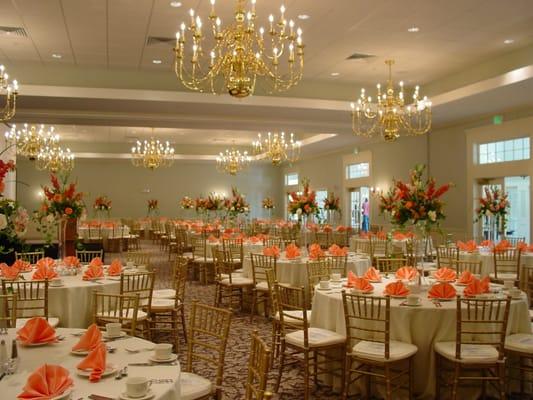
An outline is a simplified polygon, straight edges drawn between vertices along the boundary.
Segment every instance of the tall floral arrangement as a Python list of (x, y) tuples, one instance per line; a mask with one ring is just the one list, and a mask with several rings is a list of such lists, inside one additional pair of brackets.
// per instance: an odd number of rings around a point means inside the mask
[(271, 210), (274, 209), (274, 203), (272, 198), (271, 197), (267, 197), (262, 200), (262, 208), (267, 210)]
[(222, 210), (225, 202), (224, 198), (214, 193), (211, 193), (205, 200), (205, 209), (209, 211), (217, 211)]
[(51, 183), (51, 187), (47, 186), (43, 187), (45, 198), (41, 206), (41, 211), (46, 215), (51, 214), (59, 218), (65, 217), (74, 219), (80, 217), (85, 207), (83, 200), (83, 192), (76, 192), (76, 183), (68, 183), (68, 175), (59, 176), (52, 173), (50, 177)]
[(479, 206), (476, 210), (476, 222), (480, 220), (484, 217), (494, 217), (496, 224), (501, 231), (505, 232), (506, 221), (510, 206), (508, 198), (508, 194), (504, 192), (499, 188), (495, 186), (485, 187), (484, 194), (479, 200)]
[(111, 200), (109, 200), (107, 196), (103, 195), (96, 198), (93, 204), (93, 209), (96, 211), (105, 211), (109, 212), (112, 208), (112, 204)]
[(157, 199), (150, 199), (147, 201), (148, 215), (149, 215), (152, 213), (157, 213), (159, 208), (159, 204)]
[(311, 190), (310, 189), (310, 181), (307, 179), (303, 179), (302, 184), (303, 188), (301, 193), (295, 192), (289, 193), (290, 199), (288, 206), (288, 210), (290, 214), (299, 216), (303, 215), (308, 216), (314, 215), (318, 215), (318, 205), (316, 201), (316, 192)]
[(241, 214), (249, 214), (249, 205), (246, 201), (244, 195), (240, 194), (236, 187), (232, 187), (232, 198), (225, 200), (225, 207), (230, 217), (235, 217)]
[(180, 202), (180, 205), (182, 209), (189, 210), (195, 208), (195, 201), (189, 197), (187, 196), (186, 196), (182, 198)]
[(198, 213), (202, 213), (206, 211), (206, 207), (207, 199), (200, 197), (199, 197), (194, 200), (195, 205), (194, 207), (196, 212)]
[(327, 198), (324, 201), (324, 210), (331, 211), (336, 211), (340, 213), (341, 210), (340, 205), (340, 198), (335, 196), (333, 192), (332, 192), (330, 193), (329, 193)]

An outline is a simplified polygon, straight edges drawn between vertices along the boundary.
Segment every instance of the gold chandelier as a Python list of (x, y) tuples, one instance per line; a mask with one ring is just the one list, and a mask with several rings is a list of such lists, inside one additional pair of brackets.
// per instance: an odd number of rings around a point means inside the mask
[(226, 150), (225, 152), (221, 152), (217, 158), (217, 168), (219, 171), (227, 173), (234, 176), (239, 172), (243, 170), (248, 166), (251, 161), (251, 157), (249, 156), (247, 151), (241, 152), (233, 148), (230, 150)]
[(5, 71), (4, 65), (0, 65), (0, 94), (5, 95), (5, 104), (0, 114), (0, 122), (5, 122), (11, 119), (15, 115), (16, 109), (16, 101), (19, 87), (18, 83), (15, 79), (9, 84), (9, 75)]
[(74, 167), (74, 155), (68, 147), (64, 150), (59, 146), (57, 142), (54, 142), (47, 146), (38, 154), (36, 167), (40, 170), (47, 170), (52, 173), (63, 172), (70, 172)]
[(169, 142), (164, 143), (159, 140), (157, 140), (152, 137), (149, 141), (145, 140), (144, 142), (137, 141), (136, 146), (132, 147), (131, 152), (133, 165), (137, 167), (142, 167), (154, 170), (160, 167), (170, 167), (174, 161), (174, 148), (170, 146)]
[(365, 93), (365, 88), (361, 89), (361, 95), (356, 103), (351, 103), (352, 113), (352, 128), (355, 135), (371, 137), (375, 134), (380, 134), (387, 141), (393, 141), (400, 137), (401, 131), (406, 135), (421, 135), (427, 133), (431, 127), (432, 116), (431, 111), (431, 103), (427, 97), (420, 98), (419, 91), (419, 86), (416, 86), (412, 97), (412, 103), (406, 105), (406, 100), (404, 96), (404, 85), (402, 80), (399, 84), (399, 93), (395, 94), (392, 78), (392, 70), (393, 60), (386, 60), (389, 70), (389, 76), (385, 93), (381, 93), (381, 85), (377, 83), (377, 102), (372, 103), (372, 98)]
[(46, 128), (43, 124), (39, 126), (24, 124), (22, 128), (17, 130), (17, 125), (12, 125), (11, 129), (5, 133), (5, 137), (9, 141), (15, 142), (18, 154), (26, 157), (31, 161), (36, 160), (40, 152), (44, 150), (48, 146), (59, 141), (59, 136), (54, 133), (54, 126)]
[(260, 132), (258, 135), (258, 140), (253, 142), (254, 154), (259, 155), (263, 154), (270, 159), (273, 165), (278, 165), (285, 161), (294, 162), (299, 159), (301, 146), (301, 142), (294, 139), (294, 135), (292, 132), (287, 140), (284, 132), (278, 133), (274, 133), (268, 132), (267, 137), (263, 139)]
[[(234, 22), (225, 28), (222, 27), (222, 22), (215, 12), (215, 0), (211, 0), (211, 11), (208, 18), (211, 24), (212, 38), (207, 44), (202, 29), (202, 21), (199, 16), (195, 16), (194, 10), (190, 9), (190, 25), (182, 23), (176, 35), (175, 60), (175, 73), (184, 86), (191, 90), (202, 92), (206, 91), (219, 94), (227, 91), (232, 97), (243, 98), (254, 93), (257, 77), (264, 77), (269, 83), (271, 93), (287, 90), (298, 83), (302, 78), (304, 55), (301, 29), (296, 27), (294, 21), (285, 19), (285, 6), (280, 7), (281, 14), (277, 22), (272, 14), (268, 17), (268, 28), (256, 27), (256, 0), (250, 0), (251, 6), (246, 11), (245, 0), (237, 0)], [(212, 50), (207, 52), (207, 47)]]

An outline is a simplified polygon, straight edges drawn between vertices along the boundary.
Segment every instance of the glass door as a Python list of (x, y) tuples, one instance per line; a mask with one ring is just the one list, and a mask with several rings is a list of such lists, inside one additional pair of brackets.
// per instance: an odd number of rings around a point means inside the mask
[(530, 239), (530, 176), (516, 176), (514, 177), (504, 177), (504, 189), (508, 194), (508, 198), (510, 205), (509, 213), (507, 217), (506, 232), (506, 236), (516, 238), (522, 239), (529, 243)]
[(351, 189), (350, 192), (350, 227), (358, 229), (361, 227), (361, 208), (360, 193), (359, 189)]

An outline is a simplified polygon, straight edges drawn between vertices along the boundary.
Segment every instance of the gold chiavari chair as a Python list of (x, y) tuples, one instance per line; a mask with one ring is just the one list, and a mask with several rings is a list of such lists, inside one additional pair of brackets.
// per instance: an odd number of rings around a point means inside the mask
[(209, 280), (208, 275), (212, 269), (214, 273), (214, 260), (212, 256), (208, 256), (207, 249), (207, 240), (203, 237), (193, 237), (192, 240), (193, 257), (191, 261), (193, 267), (197, 270), (199, 277), (200, 282), (205, 285)]
[(312, 300), (314, 293), (315, 286), (321, 281), (330, 279), (330, 271), (328, 262), (324, 259), (316, 261), (307, 261), (306, 265), (309, 293), (309, 299)]
[(15, 255), (16, 259), (20, 259), (33, 265), (37, 263), (37, 261), (45, 257), (45, 255), (44, 251), (36, 251), (34, 252), (20, 252), (22, 253), (16, 252)]
[(342, 353), (345, 345), (345, 337), (335, 332), (319, 328), (309, 327), (308, 312), (305, 306), (307, 302), (305, 289), (276, 284), (273, 286), (278, 306), (280, 333), (280, 361), (275, 389), (276, 394), (279, 391), (283, 370), (286, 365), (287, 358), (295, 356), (295, 360), (302, 361), (303, 355), (304, 373), (304, 400), (309, 399), (310, 392), (309, 383), (311, 371), (316, 385), (318, 382), (318, 375), (326, 372), (344, 379), (344, 356), (334, 356)]
[(282, 227), (281, 230), (281, 238), (282, 242), (285, 246), (289, 244), (297, 241), (297, 231), (291, 227)]
[(379, 225), (371, 224), (370, 227), (369, 231), (374, 234), (376, 234), (384, 229), (383, 228), (383, 227)]
[(497, 250), (493, 252), (494, 272), (490, 274), (491, 281), (501, 283), (505, 280), (513, 280), (518, 284), (520, 277), (520, 270), (521, 250), (514, 248), (502, 250)]
[[(346, 346), (346, 382), (344, 388), (343, 398), (346, 399), (348, 390), (351, 384), (361, 379), (366, 378), (367, 396), (370, 396), (372, 377), (385, 382), (386, 395), (384, 399), (391, 400), (396, 397), (396, 391), (406, 384), (401, 380), (407, 380), (408, 399), (413, 399), (413, 358), (419, 349), (413, 344), (390, 340), (390, 297), (367, 296), (348, 294), (343, 290), (342, 294), (347, 335)], [(395, 396), (393, 398), (393, 387)]]
[(355, 250), (356, 252), (364, 254), (370, 257), (372, 256), (372, 248), (371, 244), (370, 239), (357, 239), (355, 243)]
[(380, 239), (372, 235), (370, 238), (371, 256), (372, 264), (375, 265), (376, 259), (379, 258), (388, 257), (390, 250), (389, 246), (390, 242), (385, 239)]
[[(459, 384), (467, 381), (474, 382), (481, 382), (484, 390), (487, 382), (496, 386), (500, 399), (505, 399), (505, 368), (504, 345), (510, 305), (510, 298), (504, 299), (464, 299), (457, 295), (457, 310), (456, 341), (438, 342), (433, 346), (436, 356), (436, 398), (441, 398), (441, 386), (451, 387), (451, 396), (453, 400), (459, 398), (458, 394)], [(476, 371), (476, 376), (472, 376), (472, 371)], [(470, 374), (465, 373), (470, 370)]]
[(125, 295), (105, 293), (93, 290), (93, 322), (103, 331), (107, 323), (120, 323), (123, 330), (131, 336), (135, 336), (137, 327), (139, 308), (139, 294), (133, 294)]
[(277, 259), (273, 256), (264, 256), (266, 255), (252, 253), (251, 257), (253, 284), (252, 295), (251, 314), (250, 321), (252, 321), (258, 304), (263, 304), (264, 308), (265, 316), (267, 316), (267, 308), (270, 296), (268, 286), (266, 272), (268, 269), (273, 270), (275, 275), (277, 268)]
[(405, 244), (405, 257), (400, 258), (407, 258), (407, 265), (410, 265), (416, 267), (419, 261), (422, 257), (420, 240), (414, 237), (410, 237), (412, 238), (408, 238)]
[[(192, 400), (222, 399), (222, 386), (226, 348), (231, 322), (232, 314), (229, 310), (217, 308), (194, 301), (190, 310), (187, 358), (184, 370), (180, 376), (181, 398)], [(203, 377), (194, 373), (194, 369), (204, 371), (208, 369), (214, 370), (216, 375), (215, 384)]]
[(457, 260), (459, 261), (455, 261), (452, 265), (452, 268), (456, 270), (458, 276), (460, 276), (464, 271), (468, 271), (475, 275), (480, 276), (481, 276), (482, 272), (482, 261), (473, 261)]
[(251, 343), (248, 367), (248, 374), (245, 386), (245, 400), (267, 400), (271, 398), (272, 394), (266, 390), (268, 381), (268, 375), (271, 364), (271, 351), (267, 347), (264, 341), (259, 336), (257, 330), (254, 330), (251, 335)]
[(179, 344), (178, 325), (181, 324), (185, 341), (187, 341), (187, 336), (184, 305), (186, 288), (186, 284), (188, 273), (188, 261), (183, 258), (179, 258), (174, 262), (173, 285), (173, 289), (163, 289), (153, 291), (150, 320), (152, 335), (152, 339), (156, 334), (160, 334), (165, 332), (169, 333), (174, 342), (175, 351), (177, 352)]
[(101, 225), (89, 225), (88, 230), (88, 237), (84, 239), (85, 244), (86, 243), (98, 243), (102, 244), (103, 242), (103, 235)]
[(244, 253), (243, 240), (240, 238), (224, 238), (222, 241), (222, 247), (225, 252), (229, 252), (231, 262), (235, 265), (235, 269), (241, 270), (238, 272), (242, 272), (242, 265), (244, 257)]
[(314, 242), (320, 245), (322, 249), (326, 249), (330, 247), (333, 242), (332, 239), (332, 234), (329, 232), (320, 232), (316, 231), (318, 232), (314, 232), (313, 237), (314, 235)]
[(386, 275), (391, 274), (395, 274), (398, 269), (404, 266), (408, 265), (406, 258), (378, 258), (376, 263), (378, 270)]
[(348, 256), (344, 255), (342, 256), (328, 256), (324, 257), (330, 275), (333, 273), (340, 273), (342, 277), (347, 277), (347, 262)]
[(506, 237), (505, 240), (506, 240), (512, 245), (510, 246), (516, 247), (518, 243), (522, 243), (521, 242), (525, 243), (525, 237)]
[(253, 279), (246, 278), (239, 274), (233, 273), (235, 265), (229, 250), (225, 251), (218, 248), (213, 248), (212, 251), (215, 261), (216, 282), (215, 291), (215, 307), (220, 307), (224, 300), (229, 298), (229, 308), (233, 309), (234, 298), (238, 299), (241, 311), (243, 308), (244, 291), (251, 289), (254, 285)]
[(282, 247), (283, 242), (281, 237), (277, 236), (267, 236), (263, 241), (264, 248), (265, 247), (269, 247), (276, 246), (281, 249)]
[(453, 268), (455, 262), (459, 260), (459, 249), (455, 246), (445, 246), (441, 245), (437, 247), (437, 267), (440, 268), (442, 267)]
[(0, 294), (0, 334), (4, 333), (5, 330), (9, 328), (16, 328), (17, 302), (17, 295), (13, 293), (8, 294)]
[(350, 234), (347, 230), (346, 232), (333, 232), (332, 235), (332, 242), (337, 245), (341, 247), (347, 247), (349, 246), (349, 242)]
[(153, 272), (139, 272), (131, 274), (121, 274), (120, 278), (120, 294), (123, 295), (139, 294), (139, 310), (137, 314), (137, 326), (140, 330), (140, 334), (145, 338), (150, 339), (150, 321), (149, 317), (151, 313), (155, 275)]
[(126, 253), (125, 260), (127, 262), (133, 262), (134, 266), (140, 269), (144, 268), (148, 271), (151, 271), (151, 258), (150, 253), (133, 251), (129, 251)]
[(83, 251), (77, 250), (76, 249), (75, 254), (78, 259), (82, 264), (86, 264), (90, 263), (92, 259), (98, 257), (103, 260), (103, 250), (101, 249), (99, 250), (81, 250)]
[(57, 327), (59, 323), (59, 318), (49, 316), (48, 303), (49, 296), (48, 293), (48, 280), (34, 280), (30, 281), (18, 280), (2, 280), (2, 293), (7, 294), (16, 294), (16, 327), (20, 328), (32, 317), (44, 317), (53, 328)]

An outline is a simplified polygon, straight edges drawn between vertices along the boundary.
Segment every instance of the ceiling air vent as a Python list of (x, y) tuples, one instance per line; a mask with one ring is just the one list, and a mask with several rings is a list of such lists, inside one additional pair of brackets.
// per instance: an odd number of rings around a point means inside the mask
[(151, 46), (161, 44), (169, 44), (174, 45), (176, 41), (176, 37), (165, 37), (149, 36), (146, 41), (147, 46)]
[(354, 60), (365, 59), (375, 57), (375, 56), (371, 54), (359, 53), (355, 53), (347, 57), (347, 60)]
[(24, 28), (20, 27), (16, 27), (0, 26), (0, 34), (5, 35), (10, 35), (22, 37), (27, 37), (27, 33)]

